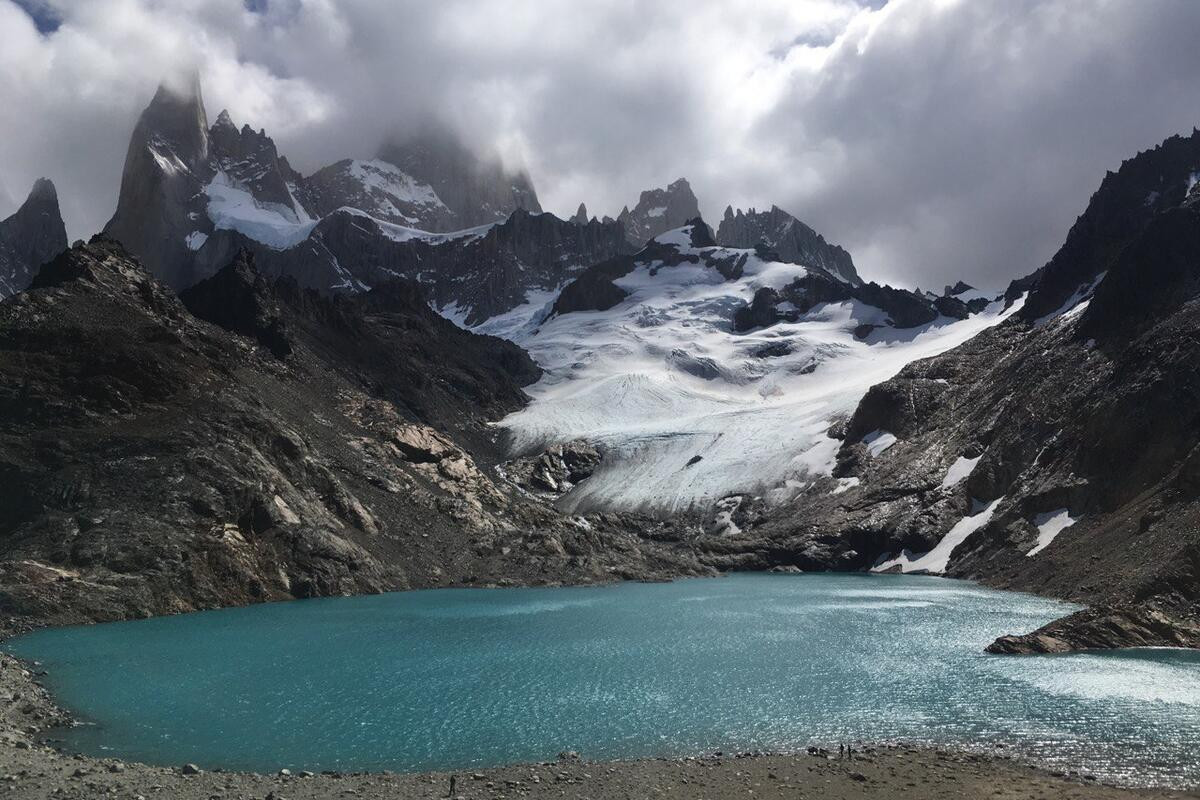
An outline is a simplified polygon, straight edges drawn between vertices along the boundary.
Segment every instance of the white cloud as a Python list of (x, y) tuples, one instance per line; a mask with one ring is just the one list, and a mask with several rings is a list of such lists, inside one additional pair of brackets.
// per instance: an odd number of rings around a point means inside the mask
[(780, 204), (851, 250), (867, 276), (932, 287), (958, 276), (994, 287), (1037, 266), (1053, 251), (1107, 168), (1172, 133), (1188, 131), (1200, 112), (1199, 53), (1190, 40), (1200, 21), (1200, 4), (1155, 0), (894, 0), (885, 6), (864, 0), (757, 0), (753, 5), (712, 0), (491, 2), (487, 0), (269, 0), (262, 14), (248, 11), (241, 0), (53, 0), (63, 25), (45, 37), (10, 0), (0, 0), (0, 173), (10, 194), (19, 195), (42, 173), (56, 180), (73, 237), (102, 227), (114, 204), (127, 136), (162, 74), (199, 64), (210, 115), (227, 106), (237, 122), (265, 128), (299, 169), (310, 170), (342, 157), (372, 155), (385, 133), (436, 114), (454, 123), (470, 141), (527, 163), (548, 209), (569, 214), (584, 200), (593, 213), (615, 213), (641, 190), (686, 174), (711, 219), (726, 206)]

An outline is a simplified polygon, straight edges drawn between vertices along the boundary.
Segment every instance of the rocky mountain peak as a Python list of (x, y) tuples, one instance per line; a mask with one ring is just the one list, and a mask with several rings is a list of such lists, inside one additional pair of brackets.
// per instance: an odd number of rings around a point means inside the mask
[(773, 204), (769, 211), (760, 212), (752, 208), (745, 213), (727, 208), (717, 232), (717, 240), (723, 247), (750, 248), (762, 247), (771, 250), (781, 261), (819, 267), (832, 275), (853, 284), (862, 283), (850, 254), (840, 247), (827, 242), (821, 235), (792, 215)]
[(219, 114), (212, 126), (212, 131), (220, 129), (228, 129), (237, 130), (237, 126), (233, 121), (230, 114), (227, 109), (223, 109)]
[(256, 202), (275, 204), (295, 213), (295, 204), (289, 191), (275, 143), (262, 128), (256, 131), (247, 124), (238, 130), (224, 110), (210, 131), (210, 166), (225, 173), (232, 181), (250, 191)]
[(588, 221), (588, 217), (586, 205), (581, 202), (575, 215), (572, 219), (572, 221), (579, 225), (586, 225)]
[(202, 163), (208, 156), (208, 125), (198, 74), (193, 74), (180, 85), (165, 83), (160, 84), (152, 100), (139, 119), (131, 146), (154, 147), (162, 156), (173, 155), (189, 167), (194, 168)]
[(163, 82), (139, 118), (127, 150), (116, 211), (103, 232), (120, 242), (152, 272), (173, 287), (181, 288), (195, 282), (189, 237), (198, 232), (206, 236), (211, 229), (205, 211), (204, 187), (212, 177), (213, 169), (209, 162), (210, 135), (198, 77), (194, 75), (180, 87)]
[(43, 177), (35, 180), (30, 192), (25, 203), (22, 208), (23, 209), (27, 206), (34, 205), (53, 204), (57, 209), (58, 203), (58, 198), (56, 188), (52, 181)]
[(623, 224), (630, 242), (639, 247), (660, 234), (686, 225), (688, 221), (700, 216), (698, 201), (686, 179), (680, 178), (663, 188), (642, 191), (636, 206), (631, 211), (626, 205), (617, 219)]
[(67, 238), (54, 184), (46, 178), (39, 178), (35, 182), (26, 200), (14, 214), (0, 222), (0, 299), (23, 290), (29, 285), (40, 266), (67, 248)]

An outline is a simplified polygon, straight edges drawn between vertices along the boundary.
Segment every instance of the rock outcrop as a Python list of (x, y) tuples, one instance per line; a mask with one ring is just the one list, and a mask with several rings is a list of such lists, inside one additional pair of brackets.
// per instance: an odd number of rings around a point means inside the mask
[(1165, 647), (1200, 648), (1200, 618), (1178, 619), (1153, 607), (1119, 608), (1096, 606), (1055, 621), (1029, 634), (1002, 636), (985, 649), (992, 654), (1035, 654), (1058, 653), (1095, 649), (1111, 649), (1129, 647)]
[(232, 332), (254, 339), (279, 359), (285, 359), (292, 351), (292, 341), (278, 303), (267, 281), (253, 267), (253, 255), (247, 251), (241, 251), (232, 263), (212, 277), (204, 280), (181, 293), (180, 299), (192, 314)]
[(851, 282), (833, 275), (821, 268), (816, 267), (778, 290), (765, 286), (757, 292), (749, 304), (737, 310), (733, 322), (735, 330), (743, 332), (784, 322), (793, 322), (819, 304), (855, 300), (881, 310), (885, 316), (877, 323), (865, 323), (857, 330), (861, 339), (877, 327), (888, 326), (904, 329), (930, 324), (940, 317), (960, 320), (983, 309), (978, 304), (972, 309), (953, 296), (933, 297), (916, 292), (875, 283)]
[(727, 207), (717, 232), (717, 242), (725, 247), (744, 248), (765, 247), (774, 252), (779, 260), (816, 267), (853, 285), (862, 283), (850, 254), (839, 246), (828, 243), (822, 236), (799, 220), (775, 205), (768, 211), (759, 212), (752, 208), (747, 212)]
[(50, 180), (43, 178), (35, 182), (26, 200), (15, 213), (0, 222), (0, 300), (24, 290), (32, 281), (39, 268), (67, 248), (68, 242), (55, 188)]

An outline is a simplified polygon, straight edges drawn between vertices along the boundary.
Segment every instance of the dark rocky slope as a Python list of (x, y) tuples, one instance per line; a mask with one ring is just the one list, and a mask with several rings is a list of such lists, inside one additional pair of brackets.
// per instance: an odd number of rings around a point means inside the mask
[(8, 626), (115, 619), (261, 601), (462, 583), (588, 581), (672, 575), (702, 570), (669, 541), (661, 544), (630, 534), (631, 525), (613, 518), (570, 519), (488, 477), (500, 449), (488, 422), (526, 402), (520, 387), (539, 373), (524, 353), (507, 342), (466, 333), (432, 312), (415, 286), (397, 283), (354, 298), (326, 299), (289, 281), (267, 282), (243, 258), (179, 298), (110, 240), (99, 238), (63, 254), (43, 268), (30, 290), (0, 304), (0, 611)]
[[(845, 424), (835, 477), (844, 481), (807, 494), (793, 507), (746, 520), (741, 540), (727, 541), (715, 565), (762, 566), (785, 563), (807, 568), (868, 569), (890, 555), (928, 553), (957, 523), (992, 505), (991, 517), (952, 550), (946, 574), (1078, 601), (1093, 607), (1026, 637), (1007, 637), (994, 645), (997, 653), (1156, 644), (1197, 646), (1200, 642), (1200, 214), (1190, 159), (1175, 172), (1156, 173), (1165, 154), (1200, 140), (1173, 140), (1128, 162), (1103, 187), (1050, 264), (1024, 282), (1024, 308), (999, 326), (940, 356), (911, 364), (892, 379), (873, 388)], [(1148, 197), (1139, 176), (1147, 174), (1175, 201), (1142, 221)], [(872, 458), (861, 440), (875, 430), (894, 434), (898, 443)], [(1137, 218), (1123, 227), (1093, 222), (1119, 206)], [(1051, 538), (1047, 520), (1064, 514), (1075, 522)], [(958, 482), (949, 472), (960, 459), (977, 460)]]
[(1072, 226), (1062, 247), (1046, 265), (1030, 275), (1013, 282), (1006, 294), (1011, 300), (1034, 287), (1020, 313), (1027, 319), (1033, 320), (1054, 312), (1072, 299), (1080, 288), (1091, 283), (1106, 270), (1126, 245), (1160, 213), (1181, 204), (1200, 176), (1200, 130), (1187, 137), (1175, 136), (1123, 163), (1117, 172), (1108, 172), (1083, 213)]
[(31, 282), (39, 267), (67, 248), (67, 238), (55, 188), (51, 181), (43, 178), (35, 182), (26, 200), (15, 213), (0, 222), (0, 300), (25, 289)]

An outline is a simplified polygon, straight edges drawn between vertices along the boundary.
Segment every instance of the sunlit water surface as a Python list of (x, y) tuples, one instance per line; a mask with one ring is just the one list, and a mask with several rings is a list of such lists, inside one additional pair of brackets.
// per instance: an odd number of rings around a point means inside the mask
[(87, 724), (63, 732), (68, 747), (89, 753), (162, 763), (257, 769), (419, 770), (546, 760), (569, 748), (596, 759), (756, 750), (792, 751), (813, 743), (891, 739), (992, 748), (998, 745), (1048, 764), (1125, 782), (1177, 785), (1200, 783), (1200, 656), (1164, 650), (1040, 657), (988, 656), (982, 649), (999, 634), (1030, 630), (1072, 609), (1056, 602), (942, 579), (910, 576), (744, 575), (725, 578), (584, 588), (427, 591), (287, 603), (88, 627), (40, 631), (8, 643), (10, 651), (45, 664), (49, 689)]

